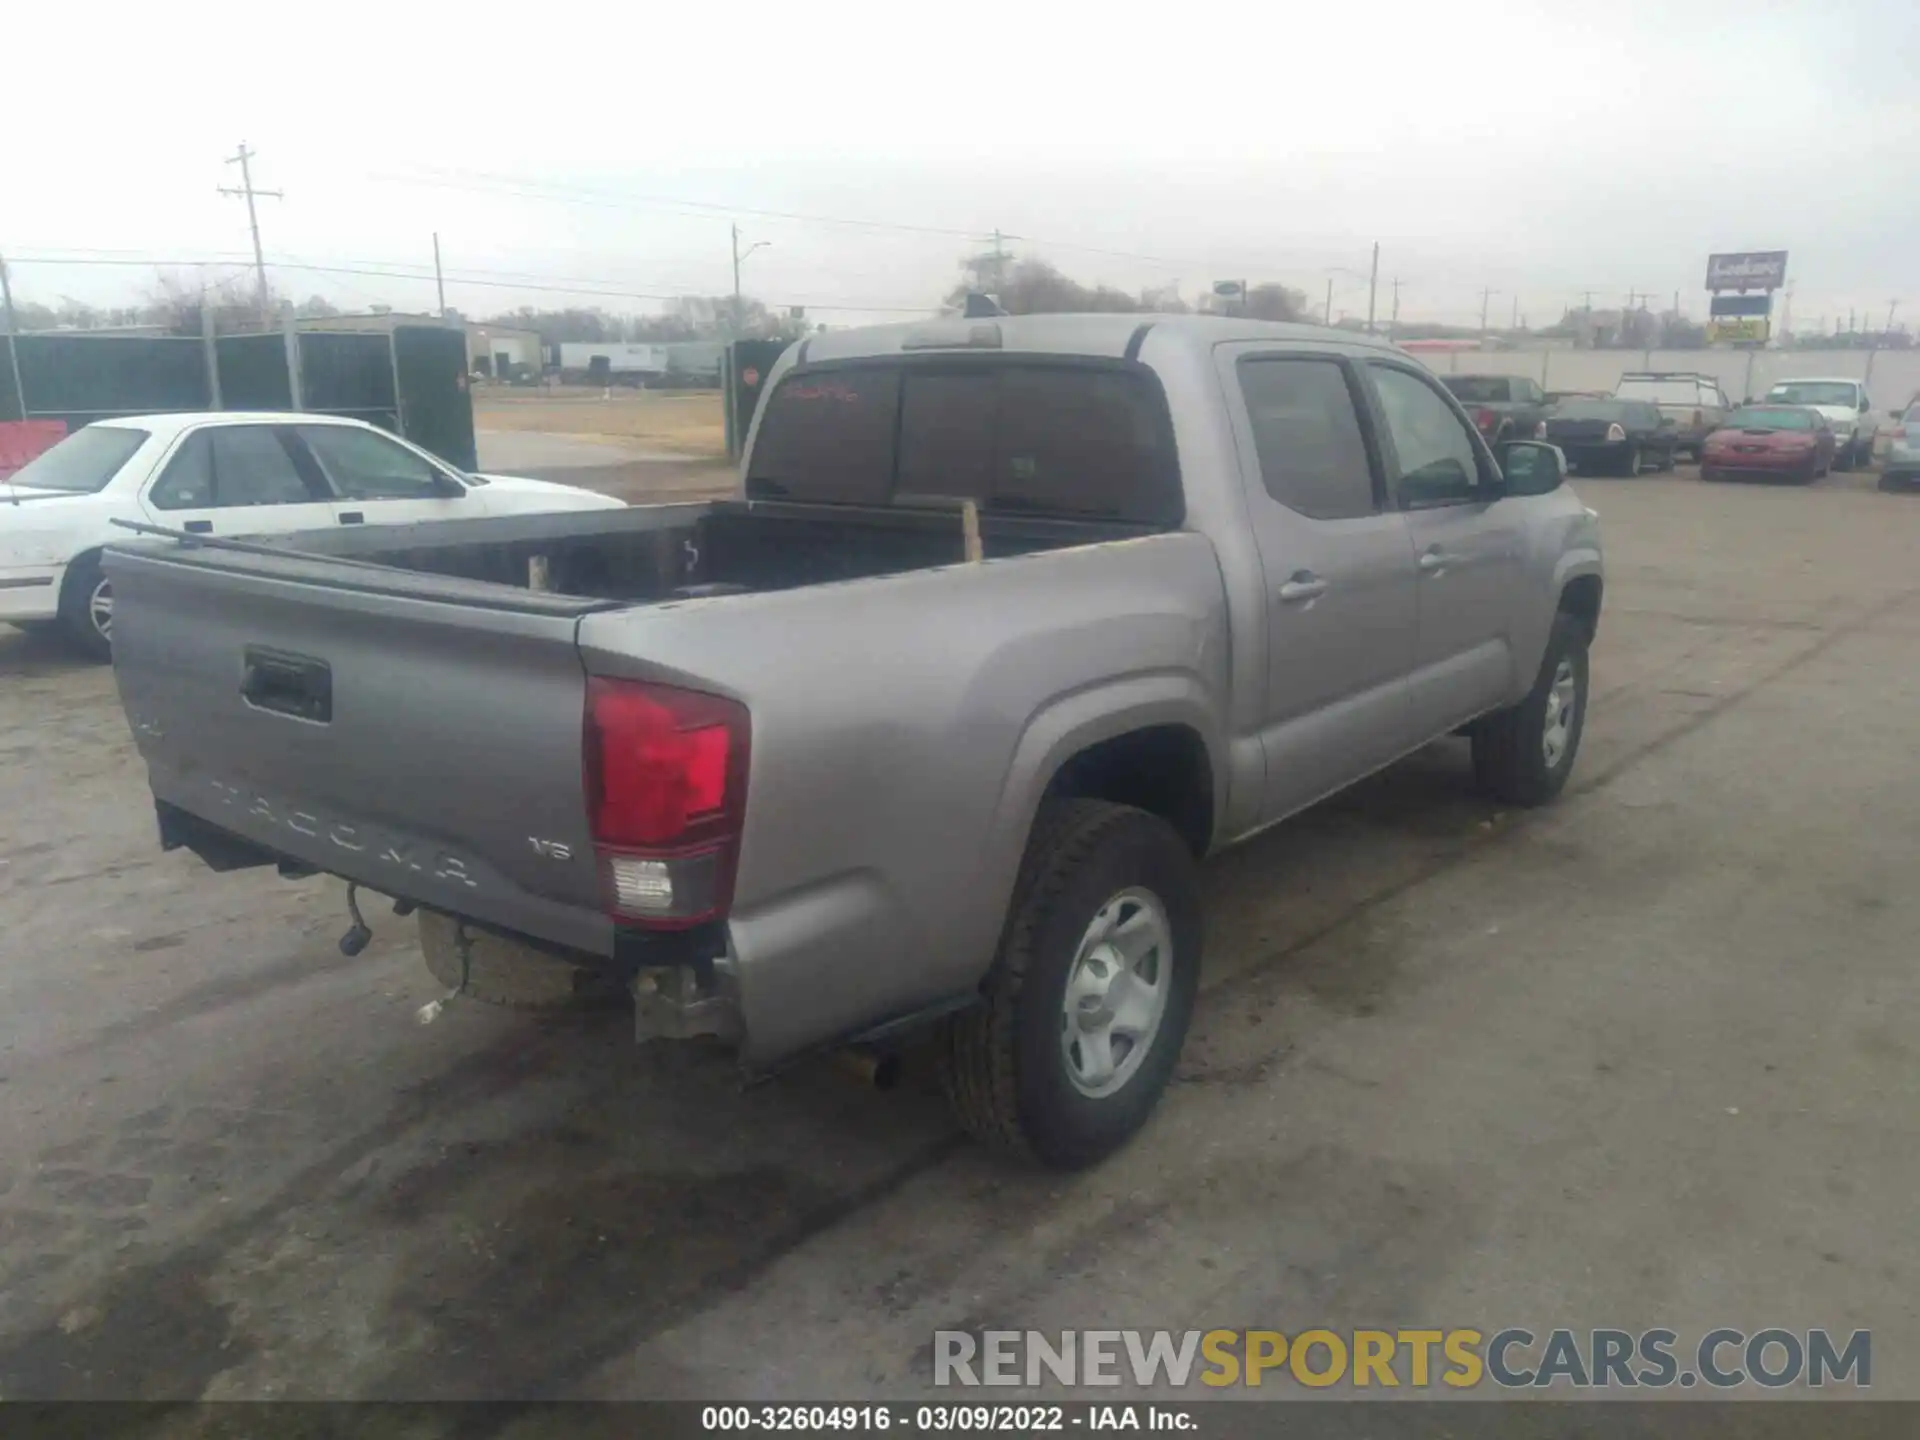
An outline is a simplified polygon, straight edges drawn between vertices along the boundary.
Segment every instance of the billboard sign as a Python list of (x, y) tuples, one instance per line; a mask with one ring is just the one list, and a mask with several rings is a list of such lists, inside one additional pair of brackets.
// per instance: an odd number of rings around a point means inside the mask
[(1788, 253), (1784, 251), (1736, 252), (1712, 254), (1709, 258), (1705, 288), (1711, 291), (1736, 290), (1774, 290), (1783, 286)]
[(1715, 319), (1742, 317), (1767, 317), (1770, 313), (1772, 300), (1771, 293), (1737, 294), (1715, 294), (1710, 301), (1710, 315)]
[(1763, 344), (1768, 340), (1770, 332), (1770, 321), (1766, 317), (1753, 318), (1722, 318), (1709, 320), (1708, 337), (1710, 343), (1754, 343)]

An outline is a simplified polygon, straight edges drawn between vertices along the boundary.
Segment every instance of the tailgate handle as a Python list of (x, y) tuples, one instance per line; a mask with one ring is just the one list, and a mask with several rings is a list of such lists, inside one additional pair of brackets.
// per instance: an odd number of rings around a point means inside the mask
[(262, 647), (247, 646), (244, 651), (244, 668), (241, 689), (242, 698), (252, 707), (319, 723), (331, 723), (331, 668), (326, 661)]

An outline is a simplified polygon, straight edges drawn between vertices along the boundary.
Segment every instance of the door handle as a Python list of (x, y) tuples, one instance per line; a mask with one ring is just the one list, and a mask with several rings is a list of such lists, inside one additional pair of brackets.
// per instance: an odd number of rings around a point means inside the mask
[(1301, 603), (1311, 601), (1326, 593), (1328, 586), (1327, 582), (1307, 571), (1300, 571), (1279, 587), (1278, 598), (1284, 603)]
[(1431, 574), (1443, 573), (1448, 563), (1446, 553), (1436, 548), (1423, 553), (1419, 560), (1419, 569), (1423, 572)]
[(185, 522), (184, 529), (187, 533), (202, 534), (213, 533), (213, 524), (211, 520), (189, 520)]
[(244, 646), (240, 694), (249, 706), (323, 724), (331, 722), (331, 666), (324, 660), (263, 647)]
[(353, 511), (341, 513), (338, 517), (339, 523), (344, 525), (364, 523), (364, 512)]

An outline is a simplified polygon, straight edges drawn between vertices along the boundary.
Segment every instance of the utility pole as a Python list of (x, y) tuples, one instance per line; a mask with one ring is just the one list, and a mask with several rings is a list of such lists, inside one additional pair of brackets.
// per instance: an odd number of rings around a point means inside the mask
[[(997, 301), (1004, 291), (1006, 253), (1004, 247), (1004, 235), (997, 227), (993, 233), (994, 248), (992, 253), (993, 269), (993, 295)], [(1244, 283), (1242, 281), (1244, 302)]]
[(437, 296), (440, 317), (444, 320), (447, 315), (441, 259), (441, 255), (438, 235), (435, 231), (432, 237)]
[(1894, 317), (1899, 301), (1897, 297), (1890, 299), (1886, 324), (1884, 332), (1891, 334), (1893, 327)]
[(1784, 288), (1783, 310), (1781, 326), (1781, 338), (1783, 345), (1791, 345), (1792, 338), (1791, 321), (1793, 293), (1794, 287), (1790, 281)]
[(1517, 293), (1513, 298), (1510, 331), (1516, 332), (1520, 329), (1519, 300)]
[(1480, 331), (1483, 344), (1488, 334), (1488, 318), (1489, 306), (1491, 297), (1502, 292), (1490, 287), (1483, 288)]
[(1392, 279), (1392, 301), (1387, 333), (1388, 339), (1391, 340), (1397, 326), (1397, 322), (1400, 305), (1400, 294), (1402, 282), (1399, 276)]
[(255, 201), (256, 197), (284, 198), (283, 192), (275, 190), (259, 190), (254, 187), (250, 174), (250, 161), (254, 154), (243, 141), (234, 156), (227, 158), (226, 163), (237, 163), (241, 166), (242, 184), (239, 188), (219, 187), (219, 193), (231, 196), (243, 196), (246, 201), (256, 268), (259, 307), (263, 332), (270, 328), (271, 319), (268, 284), (262, 249)]
[(1369, 288), (1369, 303), (1367, 323), (1367, 332), (1370, 336), (1374, 332), (1377, 289), (1378, 283), (1379, 244), (1376, 240), (1372, 248), (1372, 259)]
[(1333, 279), (1330, 275), (1327, 281), (1325, 302), (1323, 316), (1323, 324), (1331, 326), (1331, 311), (1333, 291)]

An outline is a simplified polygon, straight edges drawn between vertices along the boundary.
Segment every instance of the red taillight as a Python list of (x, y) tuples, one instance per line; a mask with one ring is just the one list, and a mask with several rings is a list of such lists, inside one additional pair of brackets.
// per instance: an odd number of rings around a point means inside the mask
[(1476, 409), (1474, 418), (1478, 428), (1484, 432), (1493, 430), (1497, 424), (1498, 418), (1497, 413), (1485, 408)]
[(616, 916), (667, 928), (684, 927), (721, 914), (730, 900), (744, 803), (749, 732), (748, 711), (737, 702), (714, 695), (653, 684), (594, 677), (588, 680), (584, 742), (586, 801), (610, 908)]

